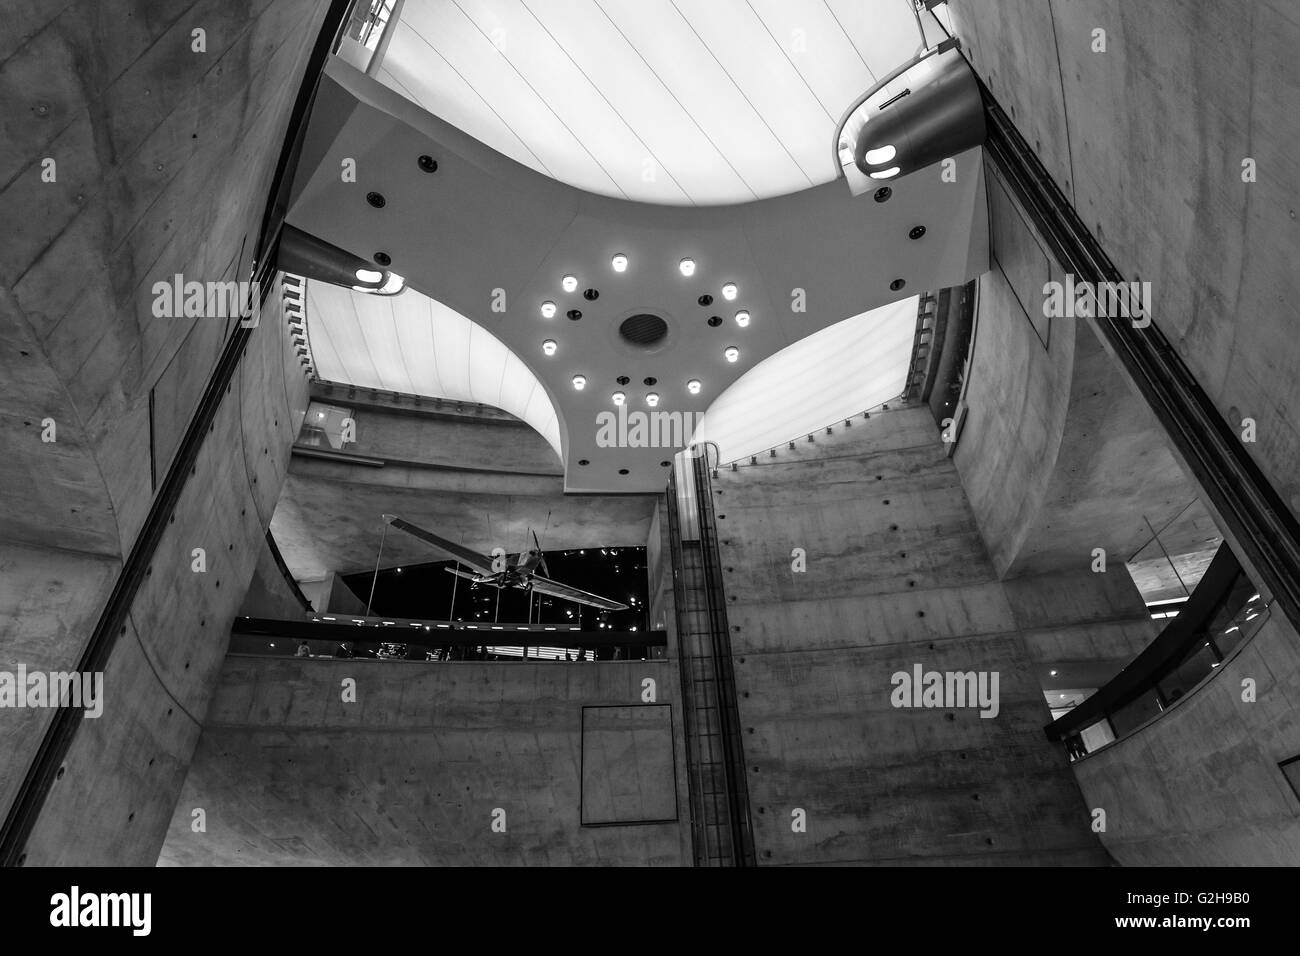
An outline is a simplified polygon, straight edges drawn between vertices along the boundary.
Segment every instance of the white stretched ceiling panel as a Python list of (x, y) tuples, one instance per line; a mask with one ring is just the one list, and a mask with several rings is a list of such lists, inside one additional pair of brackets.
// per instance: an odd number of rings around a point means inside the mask
[(712, 441), (718, 444), (720, 462), (728, 462), (754, 455), (838, 423), (900, 396), (905, 387), (916, 326), (917, 300), (916, 296), (847, 319), (807, 336), (764, 360), (726, 389), (708, 409), (695, 435), (696, 442)]
[(793, 192), (837, 177), (831, 144), (838, 119), (853, 100), (918, 51), (922, 40), (909, 0), (406, 0), (376, 77), (385, 85), (514, 160), (569, 184), (593, 192), (648, 202), (697, 205), (740, 202)]
[(318, 375), (323, 380), (429, 397), (480, 403), (503, 409), (528, 423), (545, 438), (560, 458), (562, 454), (559, 423), (553, 404), (539, 380), (500, 339), (457, 312), (411, 288), (394, 297), (374, 296), (311, 280), (307, 284), (307, 325)]

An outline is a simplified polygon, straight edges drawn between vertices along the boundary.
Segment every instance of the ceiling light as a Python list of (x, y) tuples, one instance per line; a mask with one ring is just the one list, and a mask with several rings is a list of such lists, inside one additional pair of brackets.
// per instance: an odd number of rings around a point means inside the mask
[(565, 275), (562, 279), (562, 287), (565, 292), (572, 292), (576, 290), (578, 283), (578, 281), (576, 277), (572, 275)]
[(390, 272), (388, 279), (378, 290), (375, 290), (378, 294), (389, 295), (397, 294), (403, 290), (405, 286), (405, 279), (398, 274)]
[(383, 272), (364, 268), (355, 270), (355, 276), (359, 281), (369, 283), (375, 283), (380, 281), (383, 277)]
[(729, 301), (735, 300), (738, 293), (738, 288), (736, 284), (730, 282), (723, 285), (721, 290), (724, 298)]
[(690, 394), (699, 394), (702, 386), (700, 380), (693, 379), (687, 382), (687, 389)]
[(544, 302), (541, 307), (541, 313), (544, 318), (552, 318), (556, 313), (556, 306), (554, 302), (548, 300)]
[(897, 175), (900, 171), (899, 167), (895, 166), (882, 171), (874, 171), (869, 174), (871, 178), (880, 179), (887, 179)]
[(1058, 675), (1056, 670), (1050, 670), (1050, 676), (1054, 676)]
[(654, 407), (658, 405), (660, 396), (656, 393), (652, 392), (647, 394), (645, 399), (648, 406)]
[(725, 348), (724, 355), (727, 361), (733, 363), (737, 361), (739, 357), (739, 348), (732, 346)]
[(750, 321), (750, 313), (746, 310), (739, 310), (735, 316), (735, 320), (741, 328), (747, 327)]
[(574, 375), (572, 379), (573, 387), (577, 390), (581, 390), (585, 387), (586, 379), (584, 375)]
[(542, 349), (545, 355), (552, 356), (557, 352), (557, 344), (555, 340), (547, 339), (542, 344)]
[(695, 263), (693, 259), (689, 258), (683, 258), (679, 264), (679, 268), (683, 276), (692, 276), (695, 271)]
[(867, 150), (865, 154), (865, 161), (869, 164), (874, 165), (887, 162), (895, 157), (896, 150), (892, 143), (884, 146), (873, 149)]
[(623, 405), (626, 398), (625, 393), (621, 391), (617, 391), (612, 394), (612, 399), (615, 405)]
[(611, 264), (615, 272), (625, 272), (628, 266), (628, 257), (623, 254), (617, 254), (612, 257)]

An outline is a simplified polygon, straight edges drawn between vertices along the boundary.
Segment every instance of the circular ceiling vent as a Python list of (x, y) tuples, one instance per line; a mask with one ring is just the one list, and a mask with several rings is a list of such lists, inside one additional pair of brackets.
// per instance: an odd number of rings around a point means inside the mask
[(668, 333), (668, 324), (661, 317), (651, 314), (636, 314), (625, 319), (619, 326), (619, 333), (623, 340), (633, 345), (643, 348), (649, 348), (663, 341)]

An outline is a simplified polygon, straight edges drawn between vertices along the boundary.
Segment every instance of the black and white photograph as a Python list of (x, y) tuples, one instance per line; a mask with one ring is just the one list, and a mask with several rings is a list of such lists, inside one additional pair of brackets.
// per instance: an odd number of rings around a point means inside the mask
[[(807, 946), (851, 932), (871, 945), (988, 941), (1242, 946), (1253, 931), (1286, 931), (1300, 839), (1300, 0), (0, 0), (0, 888), (7, 939), (316, 945), (393, 939), (436, 916), (473, 919), (466, 946), (564, 921), (601, 944), (699, 938)], [(709, 895), (740, 917), (670, 916), (671, 903)]]

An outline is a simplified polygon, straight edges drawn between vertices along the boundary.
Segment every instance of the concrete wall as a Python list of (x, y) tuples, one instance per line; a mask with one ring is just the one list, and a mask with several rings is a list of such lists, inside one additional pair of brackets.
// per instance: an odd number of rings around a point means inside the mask
[(1088, 320), (1043, 316), (1044, 283), (1065, 281), (1063, 272), (1017, 207), (997, 172), (988, 168), (993, 267), (979, 280), (976, 330), (964, 399), (969, 411), (953, 457), (983, 536), (1000, 576), (1090, 571), (1096, 547), (1107, 551), (1107, 573), (1129, 578), (1122, 564), (1151, 540), (1150, 527), (1161, 528), (1195, 500), (1199, 491), (1174, 458), (1154, 416), (1124, 380)]
[[(256, 566), (238, 613), (242, 616), (279, 619), (301, 619), (306, 612), (276, 563), (269, 547), (265, 542), (258, 553)], [(314, 595), (305, 593), (315, 607)]]
[(420, 408), (346, 398), (348, 391), (336, 388), (326, 396), (317, 385), (318, 401), (350, 409), (356, 424), (356, 441), (343, 449), (346, 453), (378, 458), (396, 464), (424, 465), (496, 472), (562, 476), (563, 470), (557, 456), (543, 437), (526, 423), (499, 411), (477, 415), (433, 411), (427, 399)]
[[(1177, 866), (1300, 865), (1300, 801), (1277, 764), (1300, 754), (1300, 637), (1283, 616), (1274, 613), (1254, 637), (1202, 684), (1144, 728), (1074, 765), (1088, 805), (1107, 810), (1107, 830), (1100, 838), (1120, 864)], [(1256, 700), (1243, 701), (1243, 680), (1253, 680)]]
[[(1088, 830), (1086, 811), (1061, 749), (1048, 744), (1041, 730), (1050, 717), (1010, 601), (994, 570), (952, 462), (947, 459), (928, 408), (908, 407), (882, 413), (753, 466), (721, 471), (714, 485), (752, 814), (760, 862), (774, 864), (841, 863), (914, 864), (1003, 863), (1105, 863), (1106, 856)], [(991, 720), (968, 708), (908, 709), (891, 706), (892, 675), (920, 663), (925, 670), (998, 671), (1001, 711)], [(792, 810), (807, 811), (807, 833), (792, 832)], [(793, 548), (806, 551), (807, 572), (792, 570)]]
[[(0, 496), (11, 504), (0, 527), (0, 565), (19, 570), (0, 585), (0, 661), (48, 669), (72, 670), (151, 504), (154, 481), (164, 474), (233, 321), (154, 317), (152, 285), (177, 273), (196, 281), (245, 279), (295, 94), (326, 8), (309, 2), (80, 2), (24, 7), (8, 22), (0, 50), (0, 217), (10, 228), (0, 252), (0, 306), (5, 416)], [(221, 661), (231, 619), (250, 578), (305, 400), (305, 386), (273, 299), (221, 410), (106, 671), (105, 715), (83, 722), (28, 845), (28, 863), (150, 863), (156, 856)], [(6, 810), (49, 716), (6, 710), (0, 714), (0, 810)], [(191, 548), (206, 548), (207, 573), (191, 572)], [(58, 442), (40, 441), (40, 421), (56, 421)], [(191, 30), (206, 30), (207, 53), (191, 51)], [(42, 182), (45, 158), (55, 159), (56, 180)]]
[[(675, 662), (547, 663), (415, 663), (230, 657), (227, 664), (159, 861), (164, 865), (258, 864), (483, 865), (679, 865), (690, 860)], [(597, 740), (590, 710), (584, 748), (583, 707), (630, 707), (644, 716), (657, 709), (642, 701), (642, 681), (649, 676), (657, 683), (657, 703), (672, 710), (671, 752), (663, 749), (665, 729), (646, 737), (603, 730)], [(613, 807), (662, 819), (671, 807), (680, 821), (584, 827), (584, 798), (586, 819), (602, 818)], [(356, 703), (341, 702), (341, 681), (356, 680)], [(505, 810), (506, 832), (491, 830), (493, 810)], [(193, 810), (206, 812), (206, 832), (195, 832)]]
[[(536, 531), (546, 550), (616, 546), (644, 547), (656, 499), (654, 495), (565, 495), (562, 477), (392, 465), (379, 468), (294, 455), (283, 496), (274, 517), (273, 532), (288, 565), (298, 579), (318, 579), (331, 572), (347, 574), (373, 570), (385, 525), (380, 516), (388, 512), (487, 555), (497, 545), (512, 553), (532, 544), (529, 529)], [(390, 531), (383, 540), (385, 566), (443, 560), (445, 556), (417, 538)]]
[[(999, 99), (1126, 278), (1152, 282), (1154, 319), (1234, 429), (1248, 416), (1258, 423), (1258, 441), (1244, 446), (1295, 512), (1300, 512), (1300, 431), (1289, 410), (1300, 404), (1300, 339), (1292, 333), (1292, 305), (1300, 295), (1300, 232), (1294, 184), (1300, 176), (1300, 113), (1295, 108), (1294, 51), (1300, 40), (1300, 18), (1289, 0), (1269, 0), (1248, 4), (1170, 0), (1129, 4), (1114, 0), (964, 0), (951, 5), (954, 24), (975, 69)], [(1241, 180), (1246, 157), (1257, 163), (1256, 182)], [(1093, 52), (1095, 30), (1105, 30), (1106, 52)]]

